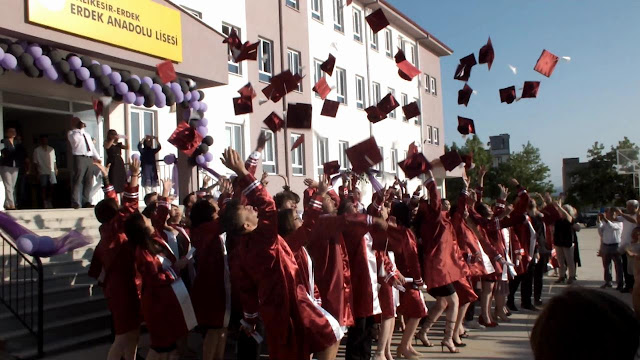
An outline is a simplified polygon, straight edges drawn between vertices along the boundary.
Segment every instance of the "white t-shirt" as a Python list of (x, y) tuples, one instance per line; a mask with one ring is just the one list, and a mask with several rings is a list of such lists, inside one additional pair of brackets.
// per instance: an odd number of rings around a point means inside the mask
[(632, 233), (637, 224), (631, 222), (621, 216), (620, 215), (617, 219), (623, 223), (623, 227), (622, 229), (620, 246), (625, 247), (631, 243), (632, 239)]
[(55, 150), (49, 146), (45, 149), (42, 146), (38, 146), (34, 151), (33, 156), (33, 161), (38, 167), (38, 171), (40, 175), (49, 175), (55, 171), (55, 167), (56, 159)]

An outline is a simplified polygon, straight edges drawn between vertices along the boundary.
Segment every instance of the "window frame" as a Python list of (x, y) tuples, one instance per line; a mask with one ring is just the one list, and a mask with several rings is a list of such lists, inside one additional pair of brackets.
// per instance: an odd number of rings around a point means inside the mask
[(397, 174), (398, 169), (398, 165), (397, 165), (399, 162), (398, 157), (398, 153), (397, 149), (393, 148), (391, 150), (391, 170), (392, 172)]
[[(302, 57), (301, 52), (290, 48), (288, 48), (287, 51), (287, 60), (289, 68), (289, 69), (293, 75), (297, 74), (302, 75)], [(293, 91), (301, 92), (303, 91), (302, 84), (302, 82), (299, 82), (297, 88)], [(295, 66), (297, 66), (297, 68), (292, 68), (292, 63), (292, 59), (297, 56), (298, 59), (297, 64), (293, 64)]]
[[(233, 61), (233, 56), (231, 55), (231, 51), (229, 48), (228, 53), (228, 72), (235, 75), (243, 75), (241, 63), (237, 63)], [(232, 30), (230, 29), (235, 29), (237, 34), (240, 39), (242, 38), (242, 33), (240, 28), (234, 25), (222, 21), (222, 33), (228, 36)], [(227, 27), (229, 33), (225, 33), (225, 27)], [(237, 67), (236, 71), (232, 70)]]
[(414, 124), (416, 125), (420, 125), (422, 122), (422, 118), (421, 103), (419, 99), (418, 98), (414, 98), (414, 100), (417, 104), (420, 111), (420, 114), (416, 117), (414, 119)]
[[(322, 0), (311, 0), (311, 7), (310, 5), (311, 11), (311, 18), (322, 23), (323, 21), (323, 5)], [(314, 9), (314, 2), (317, 2), (317, 9)]]
[(353, 26), (354, 40), (360, 43), (364, 42), (363, 41), (363, 36), (362, 27), (363, 23), (362, 18), (362, 12), (359, 8), (353, 7), (352, 12)]
[(427, 137), (425, 140), (427, 143), (428, 144), (432, 144), (432, 128), (434, 128), (430, 125), (427, 125), (426, 133)]
[[(408, 95), (404, 93), (401, 93), (401, 106), (405, 106), (408, 105)], [(404, 122), (408, 122), (408, 120), (404, 114), (404, 111), (403, 114), (402, 118)]]
[[(396, 117), (397, 111), (396, 113), (397, 108), (390, 112), (389, 114), (389, 118), (391, 118), (395, 119)], [(388, 93), (391, 93), (394, 97), (395, 99), (395, 89), (388, 87)]]
[[(305, 176), (305, 160), (304, 143), (291, 151), (291, 160), (292, 176)], [(294, 133), (290, 133), (290, 138), (291, 144), (294, 144), (303, 134)], [(297, 173), (296, 170), (300, 171), (300, 173)], [(299, 159), (299, 162), (295, 161)]]
[[(258, 58), (259, 82), (270, 83), (271, 79), (274, 75), (274, 52), (273, 45), (274, 47), (274, 42), (265, 38), (259, 37), (259, 41), (260, 43), (258, 51)], [(264, 45), (265, 43), (270, 45), (270, 51), (268, 55), (269, 64), (270, 68), (270, 72), (265, 71), (263, 68), (264, 63), (263, 59), (264, 55)]]
[(339, 145), (339, 160), (341, 168), (341, 170), (345, 170), (350, 166), (348, 158), (346, 151), (349, 147), (349, 142), (347, 141), (340, 140), (338, 141)]
[[(268, 139), (265, 144), (264, 149), (262, 153), (262, 166), (263, 172), (268, 174), (273, 175), (277, 174), (277, 139), (275, 135), (271, 130), (262, 128), (261, 133), (267, 135)], [(271, 149), (270, 154), (273, 160), (267, 160), (269, 145), (270, 144)], [(272, 172), (265, 169), (265, 166), (272, 166), (273, 170)]]
[(337, 101), (342, 104), (347, 105), (347, 74), (345, 69), (336, 67), (335, 69), (336, 77), (336, 87)]
[(380, 83), (376, 82), (372, 82), (372, 94), (371, 92), (373, 104), (377, 104), (376, 105), (380, 102), (381, 98), (381, 87)]
[(359, 75), (355, 75), (356, 81), (356, 107), (361, 110), (364, 110), (366, 107), (366, 90), (364, 77)]
[(329, 156), (329, 139), (325, 137), (316, 136), (316, 151), (317, 159), (316, 157), (318, 173), (320, 175), (324, 174), (324, 166), (323, 168), (324, 163), (328, 162)]
[(285, 3), (286, 6), (295, 10), (299, 11), (299, 0), (286, 0)]
[(433, 143), (434, 145), (438, 145), (440, 144), (439, 139), (439, 128), (435, 127), (433, 127), (433, 136), (432, 134)]
[(432, 95), (437, 96), (437, 82), (436, 78), (432, 76), (430, 79), (430, 83), (431, 93)]
[[(232, 129), (231, 130), (231, 135), (229, 146), (236, 150), (242, 159), (246, 158), (245, 157), (244, 152), (244, 126), (240, 124), (232, 123), (225, 123), (225, 135), (228, 128)], [(236, 134), (239, 134), (241, 144), (236, 144)], [(235, 132), (237, 129), (237, 133)]]
[(374, 33), (371, 28), (369, 28), (370, 40), (370, 45), (371, 49), (377, 52), (379, 51), (379, 40), (378, 33)]
[(393, 58), (393, 44), (392, 33), (390, 29), (385, 29), (385, 48), (386, 56), (390, 58)]
[[(151, 114), (151, 124), (152, 128), (151, 135), (158, 136), (159, 127), (157, 123), (157, 115), (155, 111), (149, 110), (145, 108), (135, 107), (129, 106), (129, 114), (128, 135), (130, 140), (129, 143), (130, 149), (132, 153), (139, 153), (137, 146), (139, 142), (143, 139), (146, 134), (145, 127), (145, 114)], [(138, 135), (141, 139), (134, 139), (132, 128), (133, 130), (133, 113), (138, 114), (138, 124), (137, 128)]]
[(430, 75), (425, 73), (425, 92), (430, 94), (431, 92), (430, 87), (431, 81), (431, 77)]
[(377, 178), (382, 178), (385, 170), (384, 163), (384, 149), (382, 146), (378, 146), (378, 148), (382, 157), (383, 160), (379, 163), (374, 166), (373, 168), (379, 172), (376, 175)]
[(343, 0), (333, 0), (333, 7), (334, 5), (333, 14), (334, 26), (334, 30), (344, 34), (344, 11)]

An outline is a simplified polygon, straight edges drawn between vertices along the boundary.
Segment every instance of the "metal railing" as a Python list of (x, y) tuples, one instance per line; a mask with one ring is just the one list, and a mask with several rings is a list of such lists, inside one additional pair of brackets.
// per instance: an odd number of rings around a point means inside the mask
[(2, 241), (2, 268), (0, 282), (0, 301), (37, 340), (38, 357), (42, 357), (44, 353), (43, 308), (43, 286), (44, 280), (42, 263), (39, 257), (32, 257), (31, 260), (10, 241), (0, 232), (0, 237)]

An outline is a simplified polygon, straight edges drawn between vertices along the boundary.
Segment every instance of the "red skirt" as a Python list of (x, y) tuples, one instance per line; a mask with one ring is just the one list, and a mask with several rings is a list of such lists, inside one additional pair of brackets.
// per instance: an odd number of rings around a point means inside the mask
[(407, 288), (406, 292), (400, 292), (400, 304), (397, 310), (399, 314), (403, 315), (406, 318), (422, 318), (426, 316), (428, 311), (424, 299), (422, 291), (410, 288)]
[(378, 292), (380, 306), (382, 311), (381, 317), (383, 321), (384, 320), (396, 317), (396, 308), (393, 295), (393, 288), (388, 284), (380, 281), (380, 288)]
[(463, 278), (453, 283), (454, 286), (459, 299), (459, 306), (476, 301), (478, 297), (471, 286), (469, 282), (466, 278)]
[(133, 291), (128, 292), (124, 291), (114, 294), (107, 299), (107, 305), (112, 314), (112, 318), (115, 334), (116, 335), (121, 335), (137, 329), (139, 328), (142, 320), (140, 305), (140, 301), (138, 297), (137, 291), (134, 286)]

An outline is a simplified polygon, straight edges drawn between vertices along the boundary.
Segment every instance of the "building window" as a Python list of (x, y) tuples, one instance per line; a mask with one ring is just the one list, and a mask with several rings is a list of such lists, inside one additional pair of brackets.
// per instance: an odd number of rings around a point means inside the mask
[[(288, 62), (289, 70), (290, 70), (292, 74), (300, 74), (301, 76), (301, 66), (302, 68), (301, 60), (301, 56), (300, 52), (293, 50), (289, 49), (288, 52)], [(301, 81), (298, 85), (297, 90), (298, 92), (302, 92), (302, 83)]]
[(364, 78), (360, 76), (356, 76), (356, 104), (358, 109), (364, 109), (365, 107), (365, 85)]
[[(292, 165), (293, 175), (304, 175), (304, 143), (291, 152), (291, 161)], [(290, 139), (292, 145), (303, 135), (292, 133)]]
[(299, 8), (298, 0), (286, 0), (286, 5), (294, 9), (298, 10)]
[[(228, 59), (228, 71), (231, 73), (241, 75), (242, 73), (240, 64), (234, 62), (232, 54), (229, 48)], [(226, 36), (230, 35), (232, 29), (235, 30), (239, 38), (241, 38), (241, 29), (235, 26), (224, 23), (222, 25), (222, 31)]]
[[(420, 113), (414, 120), (415, 125), (420, 125), (422, 121), (422, 116)], [(414, 98), (414, 100), (417, 104), (419, 109), (421, 108), (421, 105), (418, 98)]]
[(344, 23), (343, 4), (343, 0), (333, 0), (334, 10), (333, 8), (334, 25), (334, 29), (340, 32), (344, 32)]
[(405, 55), (406, 55), (406, 46), (405, 41), (402, 36), (401, 37), (400, 35), (398, 40), (400, 44), (400, 48)]
[(362, 11), (354, 7), (353, 10), (353, 22), (354, 40), (359, 41), (357, 42), (362, 42)]
[(323, 165), (328, 161), (329, 157), (328, 138), (317, 137), (317, 158), (318, 174), (324, 174), (324, 169)]
[(379, 163), (374, 166), (374, 169), (378, 171), (377, 175), (375, 176), (380, 178), (383, 176), (384, 168), (384, 152), (383, 147), (378, 147), (381, 155), (382, 155), (383, 160)]
[(349, 167), (349, 162), (348, 157), (346, 151), (349, 147), (349, 143), (345, 141), (339, 141), (339, 160), (341, 167), (341, 169), (345, 169)]
[[(404, 106), (408, 105), (408, 95), (403, 93), (402, 92), (401, 97), (402, 106)], [(404, 111), (403, 113), (403, 121), (408, 122), (408, 120), (404, 114)]]
[(371, 49), (378, 51), (378, 45), (379, 47), (378, 38), (378, 33), (373, 33), (373, 32), (370, 28), (369, 32), (371, 40), (370, 43)]
[[(396, 119), (396, 109), (393, 110), (393, 111), (389, 113), (389, 117), (392, 118)], [(392, 94), (394, 97), (395, 99), (395, 90), (391, 88), (388, 88), (388, 93)]]
[(375, 82), (373, 82), (372, 85), (372, 97), (373, 103), (377, 105), (380, 102), (381, 98), (381, 91), (380, 84)]
[(387, 29), (385, 31), (385, 48), (386, 56), (392, 59), (393, 55), (393, 50), (392, 35), (391, 30)]
[(241, 125), (227, 123), (225, 126), (226, 135), (225, 139), (226, 141), (225, 148), (230, 147), (238, 153), (243, 160), (244, 158), (244, 149), (243, 130), (243, 126)]
[(202, 12), (196, 10), (183, 5), (180, 5), (180, 7), (181, 7), (196, 17), (200, 19), (202, 19)]
[(435, 145), (439, 145), (439, 129), (435, 127), (433, 127), (433, 134), (432, 136), (433, 140), (433, 144)]
[(427, 127), (426, 136), (426, 141), (428, 144), (432, 144), (432, 126), (428, 125)]
[(319, 21), (323, 21), (323, 11), (322, 0), (311, 0), (311, 8), (312, 18), (317, 20)]
[(431, 93), (435, 96), (437, 96), (437, 86), (436, 79), (433, 77), (431, 77), (430, 80), (430, 85)]
[(425, 74), (425, 91), (428, 93), (430, 93), (430, 89), (431, 77), (427, 74)]
[(273, 74), (273, 42), (260, 38), (260, 44), (258, 53), (259, 57), (259, 79), (260, 81), (269, 83)]
[(343, 104), (347, 104), (347, 91), (346, 74), (346, 70), (338, 68), (336, 68), (336, 81), (337, 101)]
[(262, 129), (262, 133), (266, 135), (268, 139), (267, 140), (264, 149), (262, 153), (262, 164), (263, 172), (270, 174), (277, 174), (276, 159), (276, 139), (275, 134), (271, 131), (266, 129)]
[(399, 162), (398, 159), (398, 154), (397, 149), (391, 149), (391, 171), (397, 174), (397, 167), (398, 169), (397, 163)]
[(157, 128), (155, 122), (155, 112), (134, 108), (130, 108), (130, 137), (132, 149), (133, 152), (138, 152), (137, 145), (146, 135), (157, 136)]
[(409, 56), (408, 60), (414, 65), (416, 64), (415, 57), (415, 47), (412, 45), (410, 45), (409, 48)]
[(321, 68), (323, 61), (316, 59), (314, 59), (314, 66), (315, 70), (314, 75), (314, 84), (318, 82), (325, 74), (323, 70)]

